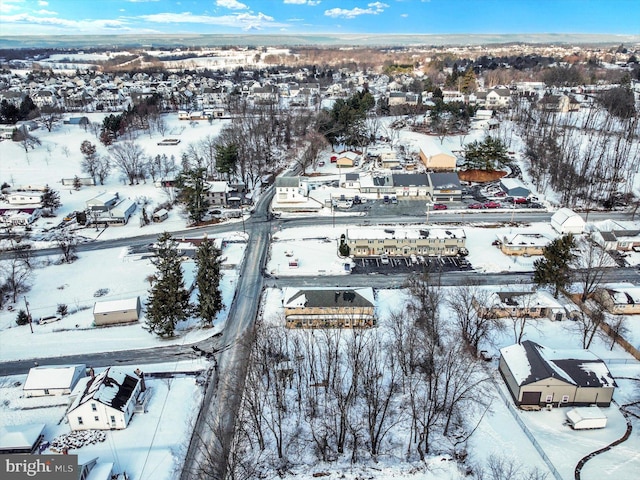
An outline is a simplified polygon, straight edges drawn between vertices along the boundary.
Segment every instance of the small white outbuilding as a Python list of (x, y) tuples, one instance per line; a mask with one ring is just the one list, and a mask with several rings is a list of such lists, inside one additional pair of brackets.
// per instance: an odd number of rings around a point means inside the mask
[(568, 208), (562, 208), (555, 212), (551, 218), (551, 225), (559, 234), (580, 234), (584, 232), (585, 226), (585, 222), (579, 214)]
[(607, 423), (607, 418), (600, 408), (596, 406), (590, 407), (578, 407), (567, 411), (566, 415), (570, 426), (576, 430), (605, 428)]
[(23, 389), (26, 397), (44, 396), (53, 395), (69, 395), (80, 379), (86, 376), (86, 366), (83, 364), (76, 365), (58, 365), (40, 366), (31, 368), (24, 384)]

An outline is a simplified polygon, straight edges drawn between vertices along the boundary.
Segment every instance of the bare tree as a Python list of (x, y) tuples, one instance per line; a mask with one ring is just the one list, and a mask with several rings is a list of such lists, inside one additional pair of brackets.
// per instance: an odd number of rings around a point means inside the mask
[(17, 256), (13, 256), (0, 264), (2, 271), (3, 282), (11, 296), (13, 303), (16, 303), (18, 296), (28, 290), (30, 286), (30, 280), (32, 273), (32, 268), (21, 258)]
[(611, 260), (606, 250), (596, 243), (592, 241), (584, 241), (580, 246), (581, 254), (576, 257), (575, 266), (577, 268), (576, 275), (578, 281), (582, 287), (581, 302), (585, 302), (590, 295), (601, 285), (605, 272), (606, 267), (610, 266)]
[(574, 319), (575, 321), (570, 323), (569, 328), (573, 329), (577, 329), (581, 337), (583, 348), (588, 349), (590, 346), (601, 324), (607, 320), (607, 315), (602, 305), (597, 302), (595, 308), (592, 309), (582, 308), (579, 313)]
[(500, 327), (502, 325), (492, 313), (489, 307), (489, 291), (479, 289), (477, 286), (461, 286), (453, 289), (449, 294), (447, 298), (447, 303), (450, 309), (454, 312), (457, 329), (468, 348), (472, 356), (477, 358), (480, 343), (488, 338), (493, 330)]
[(111, 157), (112, 155), (114, 165), (125, 175), (128, 180), (130, 185), (132, 185), (141, 177), (145, 155), (143, 148), (139, 145), (132, 141), (126, 141), (124, 142), (115, 144), (110, 149)]
[(626, 323), (626, 317), (622, 315), (611, 316), (607, 323), (608, 325), (608, 334), (611, 341), (610, 346), (610, 350), (614, 350), (613, 349), (617, 340), (625, 337), (625, 335), (629, 333), (629, 329)]
[(78, 238), (66, 231), (62, 231), (56, 235), (55, 240), (58, 247), (62, 253), (62, 261), (65, 263), (71, 263), (77, 259), (76, 249), (78, 242)]

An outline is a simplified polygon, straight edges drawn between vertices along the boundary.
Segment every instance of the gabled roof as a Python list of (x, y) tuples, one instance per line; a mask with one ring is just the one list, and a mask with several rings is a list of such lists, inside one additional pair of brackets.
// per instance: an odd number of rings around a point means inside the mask
[(457, 173), (449, 172), (435, 172), (429, 174), (432, 186), (437, 189), (460, 189), (461, 187), (460, 181)]
[(311, 308), (315, 307), (326, 308), (334, 307), (369, 308), (374, 306), (373, 290), (369, 287), (364, 288), (350, 289), (343, 289), (337, 288), (333, 289), (313, 288), (304, 289), (290, 288), (285, 288), (283, 304), (285, 308), (297, 308), (304, 307)]
[(392, 174), (393, 181), (393, 185), (398, 187), (421, 186), (429, 186), (428, 176), (425, 174), (414, 173), (416, 174)]
[(76, 365), (62, 365), (40, 366), (31, 368), (23, 386), (23, 390), (61, 389), (69, 388), (73, 388), (74, 384), (74, 379), (83, 376), (86, 369), (86, 365), (82, 364)]
[(275, 186), (276, 188), (280, 187), (289, 188), (295, 188), (299, 187), (299, 177), (277, 177), (275, 181)]
[(516, 381), (520, 386), (551, 378), (557, 379), (567, 383), (581, 387), (616, 387), (615, 381), (603, 361), (587, 350), (556, 350), (545, 347), (531, 341), (527, 340), (522, 343), (503, 348), (500, 351)]
[(133, 394), (140, 380), (137, 378), (115, 369), (109, 367), (94, 378), (90, 379), (84, 388), (83, 393), (76, 398), (69, 410), (72, 411), (76, 409), (80, 406), (90, 401), (98, 402), (118, 410), (123, 411), (127, 403)]

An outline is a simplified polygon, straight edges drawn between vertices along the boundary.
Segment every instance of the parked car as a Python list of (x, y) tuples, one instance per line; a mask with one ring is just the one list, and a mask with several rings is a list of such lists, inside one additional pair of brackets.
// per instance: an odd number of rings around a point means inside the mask
[(449, 207), (445, 204), (437, 203), (435, 204), (433, 204), (433, 210), (447, 210), (448, 208)]
[(391, 196), (391, 203), (393, 204), (397, 204), (397, 197), (393, 196), (392, 198)]
[(489, 202), (484, 203), (484, 208), (498, 208), (501, 206), (500, 203), (492, 201), (487, 201)]
[(517, 204), (524, 204), (528, 203), (528, 200), (526, 198), (520, 197), (515, 197), (513, 200), (514, 203)]
[(319, 161), (318, 164), (318, 166), (322, 167), (325, 166), (325, 162), (323, 161)]
[(380, 260), (381, 264), (386, 265), (390, 264), (389, 263), (389, 257), (386, 255), (381, 255)]
[(39, 319), (38, 323), (42, 325), (55, 322), (60, 321), (60, 317), (56, 316), (47, 316)]
[(480, 203), (473, 203), (467, 206), (469, 207), (467, 208), (472, 209), (481, 209), (485, 207)]

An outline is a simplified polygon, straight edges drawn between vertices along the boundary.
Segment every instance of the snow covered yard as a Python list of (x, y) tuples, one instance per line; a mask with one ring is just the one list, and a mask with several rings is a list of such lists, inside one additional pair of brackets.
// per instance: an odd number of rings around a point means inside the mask
[[(114, 472), (126, 472), (131, 478), (165, 480), (174, 479), (180, 470), (185, 456), (193, 425), (202, 397), (202, 388), (196, 384), (195, 376), (178, 374), (170, 378), (146, 378), (146, 385), (151, 392), (151, 396), (146, 413), (136, 413), (125, 430), (104, 431), (105, 439), (78, 449), (70, 449), (68, 454), (78, 454), (80, 462), (98, 456), (100, 462), (114, 462)], [(22, 386), (27, 375), (3, 377), (0, 392), (4, 401), (0, 406), (0, 425), (5, 426), (24, 424), (45, 423), (44, 441), (49, 442), (70, 432), (65, 416), (68, 396), (23, 398)], [(139, 365), (143, 371), (192, 371), (196, 373), (206, 368), (201, 359), (190, 362), (149, 366)], [(86, 431), (84, 436), (91, 436), (91, 431)]]
[[(13, 311), (0, 310), (0, 329), (2, 333), (2, 347), (0, 351), (0, 360), (4, 361), (76, 354), (137, 349), (172, 344), (193, 343), (208, 337), (223, 328), (234, 293), (237, 280), (237, 266), (241, 263), (246, 246), (242, 234), (236, 235), (231, 234), (223, 236), (237, 241), (225, 243), (222, 251), (225, 258), (220, 286), (225, 307), (219, 314), (213, 329), (202, 329), (193, 321), (182, 322), (177, 327), (176, 337), (171, 339), (161, 339), (145, 330), (144, 316), (136, 323), (97, 329), (93, 324), (93, 307), (96, 300), (112, 300), (140, 296), (143, 304), (146, 299), (149, 287), (146, 277), (154, 273), (155, 269), (149, 259), (129, 254), (126, 248), (102, 250), (100, 255), (83, 253), (73, 264), (51, 264), (34, 270), (34, 279), (32, 288), (25, 296), (29, 304), (29, 310), (34, 319), (56, 314), (57, 304), (67, 304), (70, 313), (59, 321), (44, 325), (34, 324), (32, 334), (29, 325), (18, 326), (15, 322), (17, 311), (25, 308), (22, 296)], [(187, 260), (183, 265), (185, 283), (188, 287), (193, 282), (195, 263)], [(101, 289), (109, 290), (104, 296), (94, 297), (95, 292)]]

